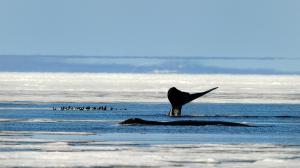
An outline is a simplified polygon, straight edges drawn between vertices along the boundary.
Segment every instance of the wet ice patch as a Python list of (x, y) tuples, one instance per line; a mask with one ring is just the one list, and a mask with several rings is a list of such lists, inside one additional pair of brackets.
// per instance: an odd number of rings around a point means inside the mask
[[(86, 139), (82, 140), (76, 139), (68, 139), (67, 136), (76, 135), (77, 137), (82, 136), (89, 136), (88, 134), (72, 132), (74, 133), (61, 132), (57, 133), (45, 132), (41, 133), (45, 135), (57, 134), (66, 137), (62, 139), (53, 139), (46, 136), (43, 138), (23, 137), (19, 135), (31, 133), (29, 132), (10, 132), (12, 136), (14, 133), (16, 137), (6, 136), (3, 132), (0, 142), (0, 158), (2, 167), (95, 167), (99, 166), (106, 167), (116, 167), (120, 166), (137, 167), (172, 167), (176, 166), (183, 167), (248, 167), (297, 167), (300, 163), (300, 146), (296, 145), (255, 144), (175, 144), (139, 146), (139, 144), (133, 144), (129, 142), (121, 142), (101, 141), (101, 134), (95, 139)], [(38, 132), (31, 132), (33, 134), (38, 134)]]

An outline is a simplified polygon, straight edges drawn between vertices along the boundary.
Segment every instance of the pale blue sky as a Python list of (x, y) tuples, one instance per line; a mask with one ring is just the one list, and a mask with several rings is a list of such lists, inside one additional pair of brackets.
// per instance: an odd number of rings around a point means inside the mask
[(109, 55), (124, 56), (128, 55), (139, 56), (189, 56), (228, 57), (300, 57), (300, 0), (209, 0), (205, 1), (197, 0), (109, 0), (105, 1), (97, 0), (0, 0), (0, 54), (24, 54), (85, 55)]

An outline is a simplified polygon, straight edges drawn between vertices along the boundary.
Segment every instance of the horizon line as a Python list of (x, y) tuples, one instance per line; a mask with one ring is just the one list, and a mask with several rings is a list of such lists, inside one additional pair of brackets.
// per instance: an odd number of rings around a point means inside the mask
[(0, 58), (5, 56), (8, 57), (12, 56), (15, 57), (28, 57), (26, 56), (33, 57), (66, 57), (85, 58), (100, 58), (119, 59), (123, 58), (134, 59), (193, 59), (206, 60), (204, 59), (210, 60), (208, 59), (215, 60), (300, 60), (300, 57), (273, 57), (267, 56), (261, 57), (257, 57), (251, 56), (253, 57), (233, 56), (170, 56), (139, 56), (135, 55), (137, 56), (122, 55), (124, 56), (116, 55), (81, 55), (61, 54), (63, 55), (55, 54), (0, 54)]

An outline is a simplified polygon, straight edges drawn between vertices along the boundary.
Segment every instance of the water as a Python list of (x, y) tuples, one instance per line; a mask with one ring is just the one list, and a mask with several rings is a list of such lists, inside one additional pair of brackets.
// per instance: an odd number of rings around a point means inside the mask
[[(85, 132), (99, 134), (114, 134), (123, 133), (122, 141), (132, 141), (131, 137), (125, 134), (167, 134), (171, 140), (174, 134), (189, 134), (189, 143), (248, 143), (252, 142), (261, 143), (286, 144), (300, 144), (300, 105), (289, 104), (198, 104), (200, 103), (187, 105), (183, 110), (185, 114), (180, 118), (171, 118), (166, 115), (170, 107), (167, 103), (108, 103), (104, 104), (86, 103), (45, 103), (41, 104), (23, 103), (0, 103), (0, 131), (19, 131), (68, 132)], [(134, 117), (149, 120), (163, 121), (186, 120), (228, 121), (233, 122), (246, 123), (258, 127), (241, 127), (207, 126), (202, 127), (194, 126), (127, 126), (118, 124), (119, 122)], [(114, 107), (119, 110), (109, 110), (105, 111), (93, 110), (86, 110), (82, 111), (78, 110), (53, 110), (52, 107), (73, 106), (102, 106)], [(187, 143), (187, 140), (179, 140), (175, 143)], [(149, 137), (148, 141), (151, 143), (151, 138), (153, 138), (157, 141), (158, 137)], [(161, 143), (170, 143), (162, 140)], [(118, 140), (117, 136), (114, 140)]]
[[(300, 76), (264, 76), (248, 75), (244, 76), (216, 75), (187, 75), (131, 74), (107, 74), (29, 73), (0, 73), (0, 90), (1, 94), (0, 103), (0, 167), (94, 167), (98, 166), (113, 167), (176, 167), (297, 167), (300, 163), (300, 98), (299, 94)], [(187, 91), (202, 91), (218, 85), (221, 88), (192, 103), (184, 106), (183, 110), (183, 116), (179, 118), (172, 118), (167, 116), (170, 106), (166, 98), (166, 91), (171, 85)], [(246, 123), (257, 127), (199, 126), (144, 126), (121, 125), (118, 123), (129, 118), (139, 118), (158, 121), (189, 120), (224, 121)], [(58, 108), (63, 106), (102, 106), (113, 107), (113, 110), (62, 110)]]

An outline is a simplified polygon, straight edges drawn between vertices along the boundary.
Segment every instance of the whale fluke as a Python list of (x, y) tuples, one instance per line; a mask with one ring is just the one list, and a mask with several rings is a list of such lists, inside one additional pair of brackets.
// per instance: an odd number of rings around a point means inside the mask
[(192, 101), (214, 90), (218, 88), (218, 87), (213, 88), (203, 92), (195, 93), (191, 94), (186, 92), (181, 91), (174, 87), (173, 87), (169, 89), (168, 94), (168, 98), (172, 106), (172, 107), (169, 113), (169, 116), (181, 116), (181, 110), (183, 105)]

